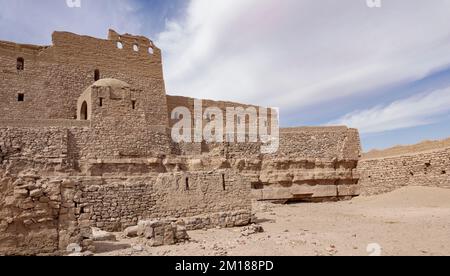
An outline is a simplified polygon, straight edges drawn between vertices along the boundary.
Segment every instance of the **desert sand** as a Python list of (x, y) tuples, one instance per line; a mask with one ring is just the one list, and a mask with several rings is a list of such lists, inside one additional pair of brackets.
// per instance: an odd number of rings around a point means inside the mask
[(153, 248), (146, 245), (145, 240), (124, 238), (117, 232), (117, 242), (97, 242), (97, 255), (176, 256), (322, 256), (360, 256), (379, 255), (386, 256), (408, 255), (419, 256), (450, 255), (450, 190), (437, 188), (407, 187), (388, 194), (370, 197), (361, 197), (348, 201), (328, 203), (301, 203), (286, 205), (278, 205), (267, 203), (255, 202), (254, 207), (257, 219), (257, 224), (263, 227), (264, 232), (243, 236), (244, 228), (202, 230), (189, 232), (192, 241), (183, 244)]

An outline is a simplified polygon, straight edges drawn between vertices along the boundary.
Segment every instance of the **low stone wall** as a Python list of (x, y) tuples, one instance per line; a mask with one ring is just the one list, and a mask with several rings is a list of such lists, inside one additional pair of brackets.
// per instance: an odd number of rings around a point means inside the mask
[[(252, 208), (250, 199), (251, 187), (250, 183), (240, 176), (231, 172), (223, 173), (191, 172), (189, 173), (167, 173), (144, 177), (134, 177), (126, 179), (114, 178), (109, 179), (103, 178), (83, 178), (74, 180), (82, 191), (81, 198), (81, 210), (83, 221), (89, 221), (90, 225), (109, 231), (119, 231), (136, 224), (141, 219), (188, 218), (203, 215), (209, 215), (221, 213), (228, 213), (227, 217), (236, 217), (242, 213), (246, 214), (249, 222)], [(212, 219), (205, 227), (209, 225), (213, 227), (222, 225), (221, 221)]]
[[(433, 149), (421, 152), (393, 151), (387, 151), (387, 156), (383, 157), (381, 153), (377, 153), (378, 158), (364, 158), (359, 162), (358, 169), (360, 177), (360, 184), (362, 195), (374, 195), (389, 192), (405, 186), (422, 186), (450, 188), (450, 147)], [(400, 153), (400, 155), (389, 155), (389, 152), (395, 153)]]

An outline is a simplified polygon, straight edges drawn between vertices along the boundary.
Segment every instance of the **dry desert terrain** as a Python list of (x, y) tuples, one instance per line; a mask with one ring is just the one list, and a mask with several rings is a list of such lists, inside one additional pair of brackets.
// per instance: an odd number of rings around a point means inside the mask
[(202, 230), (189, 232), (192, 241), (183, 244), (153, 248), (146, 245), (145, 241), (138, 239), (125, 239), (118, 233), (116, 242), (97, 242), (97, 255), (143, 255), (150, 256), (171, 255), (218, 256), (298, 256), (383, 255), (450, 255), (450, 190), (437, 188), (415, 187), (407, 187), (388, 194), (369, 197), (361, 197), (348, 201), (329, 203), (302, 203), (286, 205), (276, 205), (268, 203), (255, 203), (254, 207), (259, 225), (263, 227), (264, 232), (247, 235), (244, 228)]

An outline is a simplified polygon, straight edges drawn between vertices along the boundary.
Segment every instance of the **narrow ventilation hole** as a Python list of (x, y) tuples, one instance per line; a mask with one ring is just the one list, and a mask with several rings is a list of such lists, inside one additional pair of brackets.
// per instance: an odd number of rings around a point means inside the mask
[(100, 72), (97, 68), (94, 72), (94, 81), (98, 81), (100, 78)]
[(189, 179), (190, 178), (186, 177), (185, 182), (185, 190), (188, 191), (189, 191), (190, 187), (189, 186)]
[(225, 174), (222, 174), (222, 183), (223, 191), (226, 191), (226, 183)]

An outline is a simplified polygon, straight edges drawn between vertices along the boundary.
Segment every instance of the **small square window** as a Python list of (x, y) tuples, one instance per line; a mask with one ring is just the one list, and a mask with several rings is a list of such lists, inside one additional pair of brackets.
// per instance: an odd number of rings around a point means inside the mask
[(20, 93), (18, 95), (18, 102), (24, 102), (24, 94)]

